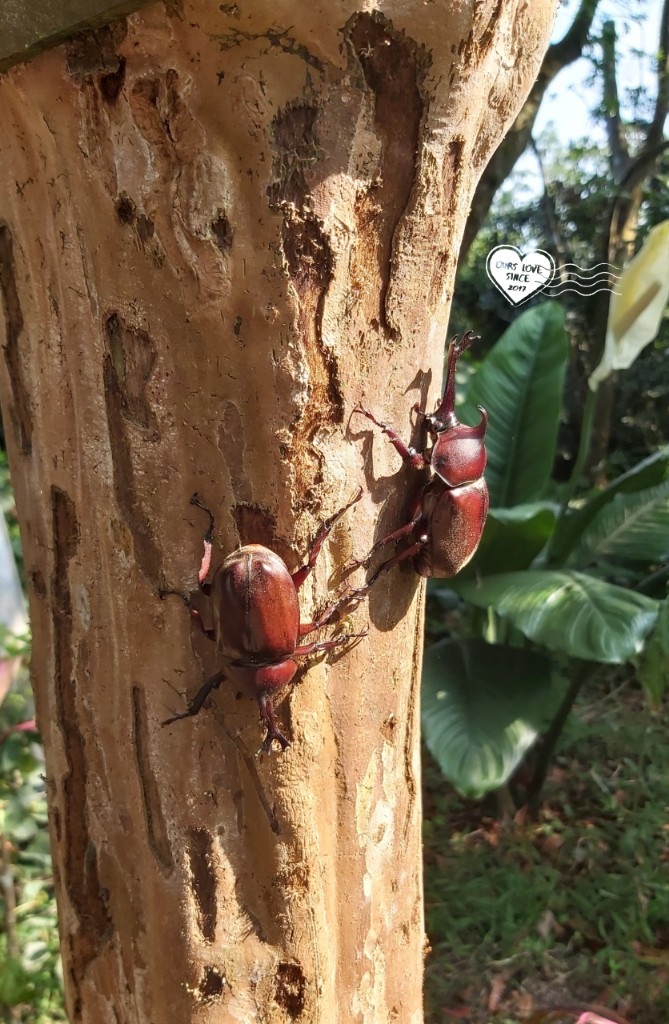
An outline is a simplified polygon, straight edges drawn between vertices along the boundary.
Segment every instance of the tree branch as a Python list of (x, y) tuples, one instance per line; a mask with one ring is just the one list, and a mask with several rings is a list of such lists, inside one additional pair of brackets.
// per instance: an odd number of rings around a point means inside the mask
[(654, 115), (647, 135), (646, 146), (650, 148), (658, 145), (662, 140), (665, 120), (669, 111), (669, 0), (665, 0), (661, 18), (658, 48), (657, 71), (657, 95)]
[(587, 41), (599, 0), (582, 0), (578, 10), (570, 27), (562, 39), (549, 48), (536, 81), (526, 101), (508, 133), (488, 164), (478, 184), (465, 230), (459, 256), (459, 264), (463, 262), (470, 246), (485, 220), (497, 190), (509, 174), (529, 143), (534, 123), (544, 96), (552, 81), (561, 70), (580, 57)]
[(628, 147), (620, 114), (620, 108), (616, 74), (616, 31), (613, 21), (607, 21), (603, 27), (601, 38), (603, 82), (603, 102), (606, 127), (610, 151), (610, 162), (614, 181), (619, 183), (625, 173), (629, 159)]
[(599, 0), (583, 0), (570, 27), (562, 39), (550, 47), (545, 57), (539, 77), (544, 73), (550, 73), (550, 80), (563, 68), (580, 57), (587, 41)]

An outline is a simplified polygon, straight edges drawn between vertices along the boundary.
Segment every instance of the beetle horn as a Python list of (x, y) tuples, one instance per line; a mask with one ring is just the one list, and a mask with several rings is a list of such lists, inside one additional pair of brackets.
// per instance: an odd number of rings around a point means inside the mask
[(454, 336), (450, 341), (448, 351), (446, 384), (443, 397), (438, 407), (430, 418), (436, 424), (443, 424), (444, 428), (457, 423), (455, 412), (456, 369), (459, 358), (474, 342), (480, 340), (472, 331), (468, 331), (460, 336)]

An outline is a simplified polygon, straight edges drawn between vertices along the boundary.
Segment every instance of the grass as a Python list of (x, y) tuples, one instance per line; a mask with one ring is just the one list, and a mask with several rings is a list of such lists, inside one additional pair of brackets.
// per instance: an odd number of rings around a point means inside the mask
[(425, 883), (427, 928), (433, 951), (426, 969), (426, 1023), (431, 1024), (461, 1020), (474, 1024), (515, 1024), (542, 1006), (586, 1001), (615, 1008), (638, 1024), (665, 1024), (669, 1017), (669, 756), (662, 714), (650, 711), (631, 681), (615, 686), (610, 682), (586, 693), (576, 707), (548, 781), (538, 821), (529, 823), (522, 811), (504, 822), (494, 806), (461, 799), (447, 784), (430, 758), (425, 765)]
[(60, 963), (54, 889), (47, 826), (47, 811), (42, 752), (34, 734), (21, 731), (11, 732), (11, 727), (33, 716), (25, 677), (9, 694), (0, 708), (0, 1020), (20, 1024), (52, 1024), (66, 1020), (62, 1004), (62, 973)]

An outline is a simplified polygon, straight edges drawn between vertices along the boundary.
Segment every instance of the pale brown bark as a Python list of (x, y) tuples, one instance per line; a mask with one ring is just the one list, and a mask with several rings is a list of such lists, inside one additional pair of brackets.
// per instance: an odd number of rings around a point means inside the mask
[(195, 489), (217, 510), (218, 556), (251, 539), (271, 545), (295, 568), (320, 522), (364, 482), (366, 498), (337, 528), (301, 601), (306, 619), (353, 553), (359, 555), (406, 510), (408, 474), (399, 469), (396, 453), (349, 414), (359, 400), (403, 428), (412, 401), (436, 398), (459, 241), (476, 179), (532, 84), (550, 31), (555, 2), (384, 2), (371, 13), (350, 2), (212, 4), (197, 0), (179, 7), (149, 7), (110, 32), (45, 55), (0, 80), (1, 171), (7, 190), (0, 205), (0, 279), (4, 308), (2, 399), (31, 589), (35, 689), (46, 750), (68, 1005), (72, 1022), (201, 1022), (418, 1023), (421, 1019), (422, 921), (418, 741), (422, 590), (411, 572), (391, 571), (350, 621), (371, 631), (353, 650), (309, 664), (278, 712), (294, 743), (284, 755), (255, 758), (261, 737), (255, 705), (224, 685), (200, 718), (160, 729), (160, 721), (181, 703), (170, 686), (194, 691), (217, 664), (177, 599), (159, 601), (160, 586), (195, 587), (203, 515), (187, 505)]

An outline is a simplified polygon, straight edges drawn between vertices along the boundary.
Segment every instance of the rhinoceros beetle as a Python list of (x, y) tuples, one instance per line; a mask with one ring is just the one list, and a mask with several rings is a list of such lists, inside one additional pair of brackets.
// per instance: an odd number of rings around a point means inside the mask
[(261, 720), (267, 730), (262, 749), (269, 752), (276, 740), (283, 751), (290, 743), (278, 728), (272, 696), (292, 681), (298, 666), (295, 659), (320, 651), (330, 650), (355, 638), (364, 637), (366, 633), (345, 634), (327, 641), (299, 644), (297, 640), (335, 620), (345, 604), (360, 600), (350, 591), (324, 609), (315, 621), (300, 624), (298, 591), (315, 565), (323, 542), (341, 516), (360, 499), (363, 491), (360, 487), (350, 502), (322, 524), (304, 565), (291, 574), (285, 563), (275, 552), (259, 544), (248, 544), (231, 553), (214, 574), (210, 583), (206, 582), (211, 563), (214, 516), (196, 493), (190, 501), (209, 514), (209, 525), (204, 540), (204, 554), (198, 576), (200, 591), (208, 598), (213, 630), (206, 627), (199, 609), (188, 596), (181, 595), (205, 634), (215, 642), (223, 667), (204, 683), (185, 711), (163, 721), (162, 726), (198, 714), (210, 693), (226, 678), (257, 699)]
[[(488, 491), (483, 475), (486, 463), (484, 440), (488, 414), (479, 406), (481, 418), (477, 426), (472, 427), (459, 423), (455, 413), (456, 368), (459, 357), (475, 339), (471, 332), (453, 338), (449, 344), (445, 393), (434, 413), (426, 414), (414, 406), (421, 422), (422, 442), (420, 451), (406, 445), (395, 430), (359, 404), (354, 411), (365, 416), (382, 429), (404, 461), (419, 469), (432, 469), (431, 479), (421, 488), (412, 505), (409, 522), (378, 541), (365, 559), (355, 564), (367, 564), (374, 552), (387, 543), (407, 537), (410, 541), (407, 547), (382, 564), (364, 587), (354, 592), (358, 597), (365, 593), (382, 572), (410, 557), (414, 558), (415, 571), (420, 575), (442, 578), (452, 577), (468, 563), (477, 549), (485, 524), (488, 507)], [(428, 433), (433, 441), (428, 451)]]

